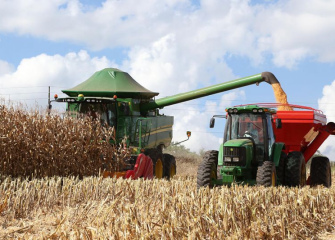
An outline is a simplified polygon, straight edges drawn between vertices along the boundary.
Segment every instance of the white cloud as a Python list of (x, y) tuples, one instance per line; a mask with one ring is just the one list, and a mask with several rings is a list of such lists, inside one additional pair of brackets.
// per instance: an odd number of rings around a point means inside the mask
[[(69, 53), (64, 56), (58, 55), (53, 55), (53, 56), (42, 54), (35, 57), (24, 59), (21, 61), (17, 69), (7, 72), (7, 74), (0, 75), (0, 95), (6, 99), (25, 102), (29, 105), (37, 103), (41, 104), (43, 106), (47, 106), (48, 86), (51, 86), (51, 91), (61, 93), (60, 90), (72, 87), (80, 83), (88, 78), (96, 71), (108, 67), (117, 66), (105, 57), (99, 58), (91, 58), (86, 51), (79, 51), (78, 53), (72, 52)], [(0, 62), (0, 71), (2, 65), (7, 66), (8, 64)]]
[[(216, 58), (213, 58), (214, 54), (204, 55), (200, 58), (194, 56), (198, 50), (185, 49), (181, 51), (178, 51), (188, 44), (183, 41), (177, 41), (175, 34), (169, 34), (154, 42), (149, 47), (142, 47), (138, 46), (131, 49), (129, 53), (129, 59), (123, 63), (121, 68), (128, 72), (140, 83), (145, 87), (153, 91), (160, 92), (162, 97), (196, 89), (200, 86), (206, 87), (219, 81), (222, 82), (236, 78), (224, 62), (218, 62)], [(219, 52), (216, 57), (219, 57)]]
[(9, 74), (10, 73), (14, 70), (14, 66), (7, 62), (2, 60), (0, 60), (0, 77), (5, 74)]
[[(335, 94), (334, 96), (335, 88), (335, 80), (329, 85), (324, 86), (323, 90), (323, 94), (322, 98), (318, 100), (319, 109), (321, 109), (327, 117), (327, 121), (330, 122), (335, 122)], [(331, 161), (335, 161), (335, 136), (330, 135), (327, 140), (323, 143), (319, 150), (331, 160)]]
[(302, 4), (299, 0), (281, 1), (274, 3), (251, 5), (248, 0), (228, 1), (215, 0), (207, 1), (201, 1), (200, 8), (193, 6), (190, 0), (179, 1), (161, 0), (144, 1), (139, 4), (134, 0), (115, 1), (109, 0), (105, 1), (100, 8), (89, 8), (76, 0), (53, 0), (47, 1), (25, 0), (15, 0), (11, 1), (2, 1), (0, 12), (0, 31), (31, 35), (45, 38), (56, 41), (61, 40), (82, 43), (93, 49), (112, 48), (116, 46), (148, 48), (154, 43), (167, 36), (172, 36), (178, 44), (174, 50), (180, 55), (191, 56), (190, 60), (210, 58), (214, 61), (227, 54), (235, 54), (250, 58), (255, 65), (264, 61), (264, 54), (273, 56), (273, 62), (278, 66), (292, 68), (305, 58), (310, 57), (326, 62), (331, 62), (335, 60), (334, 52), (335, 48), (335, 2), (324, 0), (312, 0), (307, 4)]

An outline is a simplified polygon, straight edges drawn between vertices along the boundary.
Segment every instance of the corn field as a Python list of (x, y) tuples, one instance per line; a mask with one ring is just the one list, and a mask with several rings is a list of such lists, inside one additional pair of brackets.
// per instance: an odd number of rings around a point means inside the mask
[(334, 230), (335, 218), (335, 187), (329, 188), (318, 187), (290, 188), (279, 187), (273, 188), (238, 186), (196, 190), (196, 182), (194, 177), (176, 177), (170, 181), (162, 180), (129, 180), (110, 178), (89, 177), (82, 179), (53, 177), (51, 178), (27, 180), (18, 178), (14, 179), (6, 178), (0, 183), (0, 239), (224, 239), (318, 239), (320, 235)]
[(113, 129), (101, 125), (99, 120), (92, 121), (89, 117), (77, 119), (69, 117), (62, 117), (59, 115), (43, 115), (37, 111), (29, 111), (12, 106), (0, 105), (0, 174), (14, 176), (12, 177), (25, 176), (43, 177), (50, 176), (68, 176), (72, 175), (81, 177), (86, 176), (98, 175), (100, 170), (104, 167), (116, 171), (123, 164), (123, 159), (127, 154), (109, 143), (109, 139), (113, 138)]

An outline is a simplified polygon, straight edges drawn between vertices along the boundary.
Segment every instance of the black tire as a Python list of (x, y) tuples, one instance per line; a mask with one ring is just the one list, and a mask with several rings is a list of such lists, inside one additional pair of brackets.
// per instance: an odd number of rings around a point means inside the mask
[(285, 166), (285, 185), (291, 187), (302, 187), (306, 185), (306, 166), (304, 157), (302, 153), (297, 151), (293, 151), (288, 154)]
[(163, 154), (164, 164), (163, 163), (164, 168), (163, 170), (164, 174), (164, 178), (169, 179), (176, 175), (176, 161), (174, 156), (169, 154)]
[(281, 185), (285, 185), (285, 166), (287, 155), (286, 153), (282, 151), (281, 154), (278, 166), (276, 167), (277, 179), (277, 183)]
[(217, 151), (211, 150), (213, 151), (207, 151), (204, 156), (202, 163), (199, 165), (197, 175), (197, 188), (206, 187), (213, 188), (214, 186), (213, 180), (218, 178), (217, 177), (217, 171), (218, 155), (218, 151)]
[(330, 163), (328, 158), (323, 156), (317, 156), (319, 157), (314, 157), (312, 160), (310, 174), (310, 185), (313, 186), (322, 185), (329, 188), (330, 187), (332, 182), (331, 179), (331, 170)]
[(262, 163), (262, 165), (258, 167), (257, 171), (256, 180), (257, 185), (268, 187), (275, 186), (277, 185), (277, 183), (276, 168), (274, 163), (270, 161), (266, 161)]

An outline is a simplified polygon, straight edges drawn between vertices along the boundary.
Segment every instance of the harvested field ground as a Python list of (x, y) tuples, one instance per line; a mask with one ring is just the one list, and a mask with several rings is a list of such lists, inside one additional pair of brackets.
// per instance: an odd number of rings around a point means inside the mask
[[(335, 218), (335, 187), (328, 189), (322, 187), (312, 188), (272, 188), (239, 186), (196, 190), (196, 178), (194, 173), (186, 176), (177, 162), (179, 174), (170, 181), (162, 180), (145, 181), (141, 180), (105, 179), (97, 177), (89, 177), (82, 180), (71, 178), (57, 178), (35, 179), (31, 181), (6, 178), (0, 184), (0, 239), (220, 239), (224, 238), (241, 239), (317, 239), (334, 230)], [(184, 159), (179, 163), (186, 165)], [(333, 187), (335, 177), (333, 174)]]

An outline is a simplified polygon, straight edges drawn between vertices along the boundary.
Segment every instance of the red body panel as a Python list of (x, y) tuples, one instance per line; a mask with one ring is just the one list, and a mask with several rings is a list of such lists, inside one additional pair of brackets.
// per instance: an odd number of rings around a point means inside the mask
[[(326, 116), (319, 111), (314, 110), (305, 110), (301, 111), (277, 111), (277, 113), (273, 115), (273, 125), (274, 133), (276, 138), (276, 142), (281, 142), (285, 143), (285, 152), (287, 153), (293, 151), (301, 151), (304, 155), (306, 163), (310, 159), (321, 145), (327, 138), (330, 134), (329, 130), (327, 126), (327, 121)], [(281, 119), (282, 123), (282, 128), (277, 129), (275, 125), (276, 119)]]

